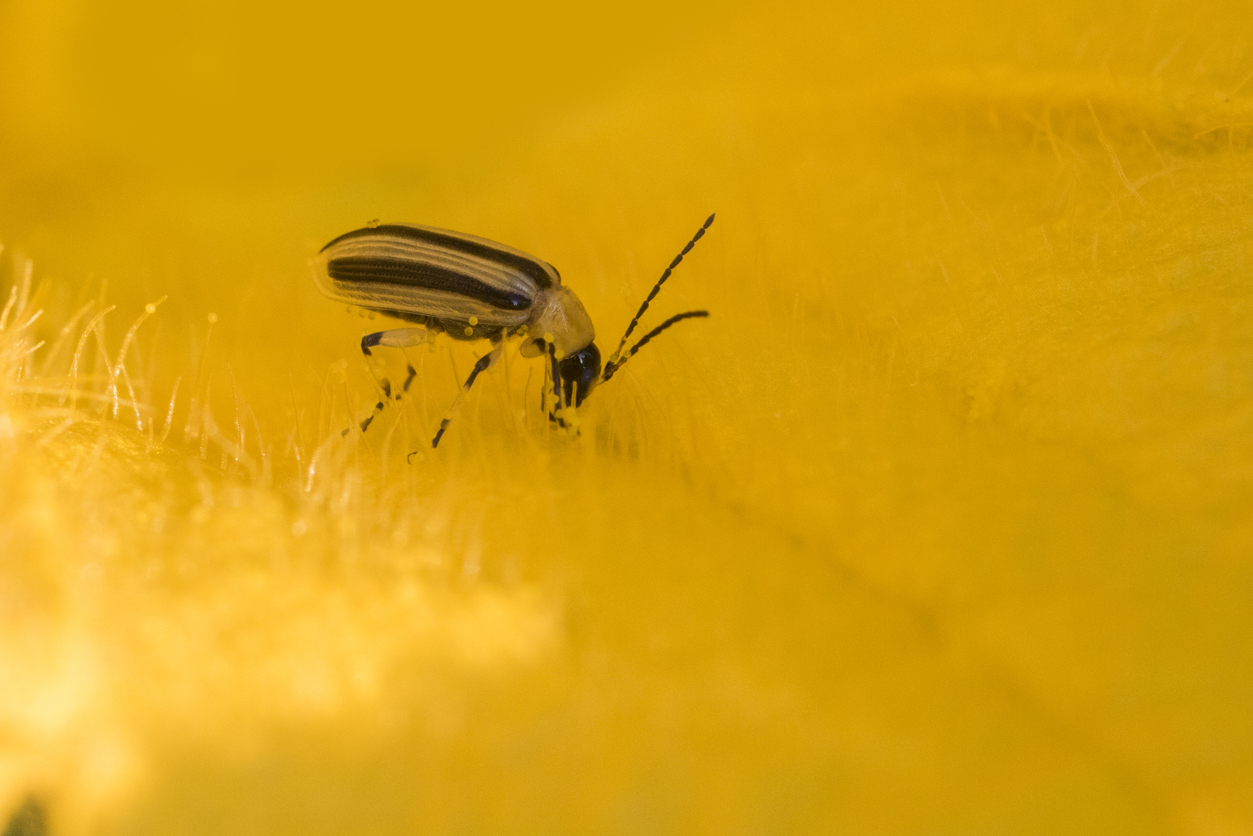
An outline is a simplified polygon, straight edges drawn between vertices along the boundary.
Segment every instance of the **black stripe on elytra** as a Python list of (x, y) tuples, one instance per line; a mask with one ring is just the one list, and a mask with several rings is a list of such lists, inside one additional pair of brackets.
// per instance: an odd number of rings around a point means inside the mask
[(454, 252), (495, 262), (519, 271), (531, 279), (541, 288), (549, 288), (552, 284), (552, 278), (545, 269), (546, 265), (556, 275), (556, 269), (534, 258), (503, 250), (489, 244), (464, 239), (454, 234), (400, 224), (392, 224), (358, 229), (341, 235), (322, 248), (322, 252), (343, 241), (372, 236), (400, 238), (437, 246)]
[(327, 266), (328, 275), (335, 281), (347, 283), (372, 282), (415, 287), (461, 295), (500, 309), (519, 310), (529, 307), (533, 300), (521, 294), (507, 292), (461, 273), (420, 262), (405, 259), (363, 256), (330, 259)]

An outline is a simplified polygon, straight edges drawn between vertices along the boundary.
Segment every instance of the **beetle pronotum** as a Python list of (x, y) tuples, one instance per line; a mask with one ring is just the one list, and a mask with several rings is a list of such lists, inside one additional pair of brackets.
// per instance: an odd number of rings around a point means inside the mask
[[(411, 326), (368, 334), (362, 338), (361, 349), (366, 356), (377, 346), (405, 348), (426, 343), (434, 334), (445, 333), (458, 340), (488, 339), (494, 347), (477, 362), (431, 442), (436, 447), (478, 375), (499, 361), (507, 338), (521, 337), (520, 354), (529, 358), (547, 355), (556, 410), (549, 419), (564, 425), (561, 409), (580, 405), (597, 384), (609, 380), (625, 363), (658, 334), (684, 319), (709, 316), (703, 309), (673, 315), (624, 352), (626, 342), (666, 280), (714, 221), (712, 213), (653, 286), (603, 369), (592, 322), (575, 292), (563, 285), (555, 267), (515, 249), (478, 237), (431, 227), (397, 224), (373, 225), (349, 232), (326, 244), (313, 264), (317, 287), (330, 298), (409, 322)], [(384, 397), (360, 426), (364, 432), (391, 396), (391, 386), (385, 379), (380, 382)], [(410, 364), (402, 391), (407, 391), (416, 373)]]

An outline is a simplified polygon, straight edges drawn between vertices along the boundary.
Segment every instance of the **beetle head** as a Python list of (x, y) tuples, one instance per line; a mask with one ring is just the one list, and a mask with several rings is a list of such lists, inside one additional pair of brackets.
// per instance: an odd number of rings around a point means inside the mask
[(601, 355), (595, 343), (590, 343), (584, 348), (571, 354), (560, 361), (558, 366), (563, 388), (564, 401), (577, 407), (582, 403), (600, 377), (601, 371)]

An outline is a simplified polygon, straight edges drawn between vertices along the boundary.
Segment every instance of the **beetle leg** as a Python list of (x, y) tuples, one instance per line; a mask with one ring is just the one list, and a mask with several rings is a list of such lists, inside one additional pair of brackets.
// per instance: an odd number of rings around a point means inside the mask
[(426, 342), (429, 337), (429, 330), (423, 327), (387, 330), (365, 335), (361, 341), (361, 348), (366, 357), (371, 355), (370, 349), (377, 346), (404, 348), (420, 345)]
[[(413, 327), (376, 332), (363, 336), (361, 343), (362, 352), (367, 357), (372, 356), (370, 349), (378, 346), (404, 348), (420, 345), (426, 342), (430, 336), (430, 332), (425, 327)], [(376, 377), (376, 382), (382, 391), (383, 398), (377, 402), (371, 414), (359, 423), (361, 431), (365, 432), (374, 419), (383, 411), (385, 402), (393, 397), (391, 382), (385, 377), (380, 378)], [(411, 363), (407, 367), (408, 376), (400, 392), (394, 396), (398, 401), (408, 389), (417, 372)]]
[(437, 447), (444, 433), (459, 410), (463, 398), (470, 390), (478, 375), (489, 368), (497, 362), (503, 353), (504, 343), (500, 342), (492, 350), (477, 361), (464, 385), (451, 406), (447, 415), (441, 422), (439, 429), (433, 439), (432, 448)]
[(545, 395), (547, 391), (547, 384), (551, 382), (555, 406), (553, 411), (547, 411), (546, 398), (542, 400), (542, 408), (547, 414), (550, 423), (555, 423), (564, 430), (572, 426), (564, 419), (564, 413), (569, 404), (563, 399), (563, 388), (559, 365), (557, 360), (554, 346), (550, 343), (548, 347), (548, 354), (551, 370), (546, 376)]
[(407, 393), (417, 373), (411, 362), (407, 366), (407, 376), (401, 388), (401, 394), (396, 395), (397, 401), (401, 398), (403, 393)]

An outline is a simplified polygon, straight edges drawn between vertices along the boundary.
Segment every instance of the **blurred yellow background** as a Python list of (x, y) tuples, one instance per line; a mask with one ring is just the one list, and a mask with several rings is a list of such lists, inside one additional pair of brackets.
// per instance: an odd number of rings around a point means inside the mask
[[(1243, 4), (1059, 2), (1007, 9), (1003, 3), (508, 5), (181, 3), (10, 0), (0, 5), (0, 244), (0, 460), (0, 820), (16, 833), (960, 833), (1239, 834), (1253, 832), (1253, 295), (1247, 273), (1253, 263), (1253, 36)], [(550, 429), (539, 410), (540, 368), (515, 354), (478, 385), (437, 452), (428, 440), (482, 346), (443, 343), (411, 353), (419, 373), (411, 398), (388, 407), (369, 433), (340, 435), (377, 401), (371, 373), (403, 376), (401, 353), (381, 350), (372, 371), (356, 349), (361, 334), (387, 325), (318, 295), (307, 262), (324, 242), (375, 218), (448, 227), (502, 241), (554, 263), (585, 304), (608, 351), (662, 269), (712, 210), (719, 218), (653, 305), (646, 327), (677, 311), (708, 307), (711, 319), (679, 325), (587, 401), (578, 439)]]

